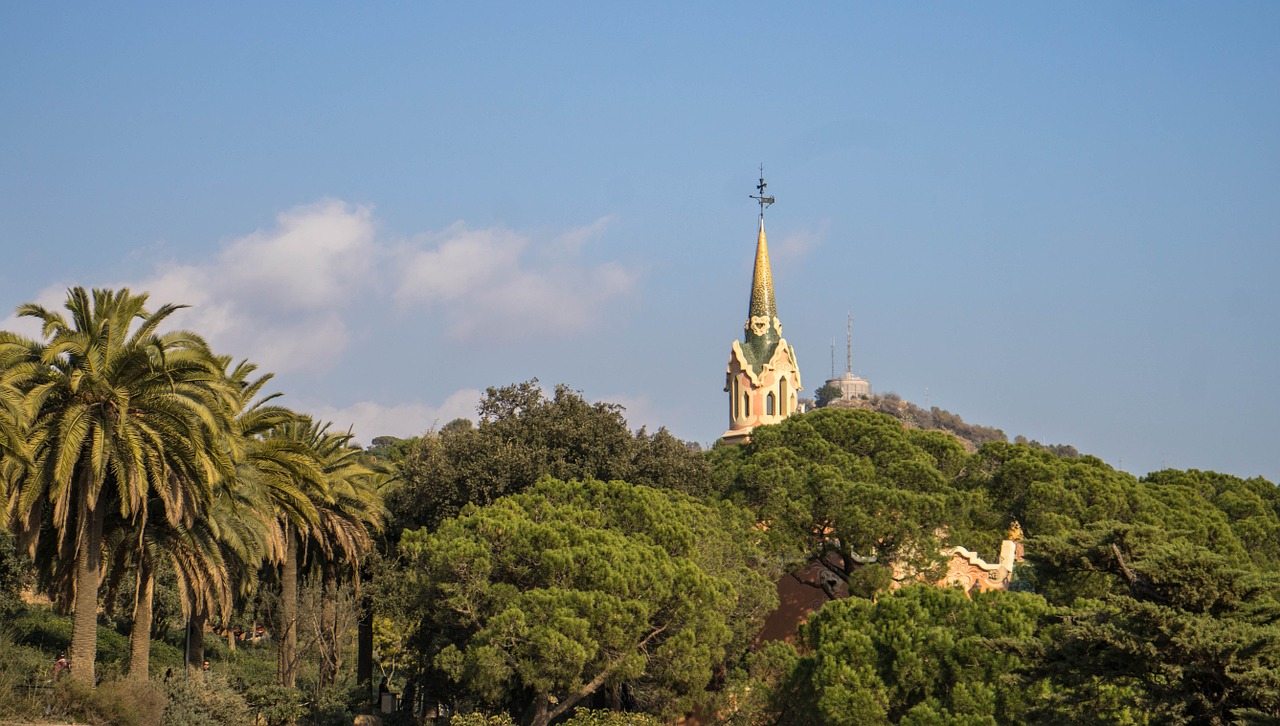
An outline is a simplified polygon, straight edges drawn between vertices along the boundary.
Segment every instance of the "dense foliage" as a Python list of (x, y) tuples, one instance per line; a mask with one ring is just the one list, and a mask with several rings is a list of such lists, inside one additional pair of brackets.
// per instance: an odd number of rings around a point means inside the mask
[[(269, 375), (253, 378), (254, 365), (214, 354), (197, 332), (165, 329), (178, 304), (150, 309), (147, 295), (127, 291), (72, 288), (62, 311), (31, 304), (20, 306), (17, 313), (40, 324), (39, 341), (0, 330), (0, 498), (4, 503), (4, 532), (0, 539), (0, 606), (10, 611), (21, 642), (37, 631), (20, 623), (49, 620), (47, 610), (15, 604), (12, 591), (34, 585), (71, 619), (54, 621), (58, 635), (33, 645), (54, 647), (70, 656), (55, 669), (59, 680), (75, 683), (56, 690), (70, 714), (110, 708), (116, 688), (97, 688), (99, 681), (126, 669), (137, 693), (153, 693), (163, 709), (166, 694), (142, 685), (156, 673), (152, 654), (176, 613), (185, 623), (185, 666), (198, 673), (207, 659), (206, 634), (217, 625), (235, 647), (234, 621), (264, 622), (278, 639), (276, 681), (291, 689), (297, 669), (297, 601), (299, 569), (314, 571), (328, 594), (315, 622), (316, 652), (330, 664), (320, 668), (320, 687), (332, 685), (339, 664), (339, 620), (328, 604), (337, 600), (338, 583), (357, 570), (384, 518), (379, 476), (348, 437), (274, 403), (260, 392)], [(263, 579), (278, 584), (272, 613), (257, 609)], [(28, 673), (23, 688), (34, 694), (52, 688), (38, 673)], [(14, 536), (30, 559), (30, 566), (14, 551)], [(163, 662), (167, 673), (184, 663)]]
[(892, 563), (902, 584), (932, 575), (913, 559), (932, 541), (934, 550), (953, 541), (992, 553), (1009, 522), (1025, 530), (1027, 560), (1016, 571), (1015, 593), (996, 592), (966, 600), (962, 594), (915, 586), (870, 601), (854, 599), (830, 604), (810, 621), (796, 650), (775, 646), (746, 661), (736, 693), (766, 694), (740, 698), (733, 719), (746, 723), (968, 723), (1250, 723), (1280, 709), (1280, 612), (1276, 526), (1280, 524), (1280, 497), (1271, 482), (1204, 472), (1159, 471), (1140, 480), (1091, 457), (1028, 443), (991, 442), (969, 455), (950, 437), (912, 428), (870, 411), (827, 408), (760, 431), (747, 447), (717, 451), (716, 473), (727, 496), (757, 508), (784, 551), (802, 553), (849, 580), (852, 593), (890, 586), (889, 576), (865, 577), (867, 571)]
[(546, 475), (563, 480), (579, 479), (620, 480), (700, 495), (709, 492), (711, 468), (698, 451), (661, 429), (653, 434), (629, 431), (621, 407), (610, 403), (590, 403), (566, 386), (559, 385), (548, 399), (534, 380), (514, 385), (488, 389), (478, 407), (478, 426), (463, 418), (449, 423), (437, 431), (409, 441), (382, 440), (384, 455), (398, 462), (402, 484), (389, 503), (395, 515), (394, 528), (433, 527), (460, 512), (468, 503), (487, 504), (505, 495), (522, 492)]
[(771, 581), (760, 574), (763, 556), (751, 518), (728, 504), (709, 506), (683, 495), (617, 481), (565, 482), (548, 478), (530, 490), (481, 508), (471, 508), (433, 532), (407, 532), (402, 544), (420, 570), (423, 601), (435, 605), (422, 622), (422, 637), (435, 668), (453, 688), (487, 707), (529, 714), (529, 723), (543, 724), (600, 691), (611, 692), (615, 701), (671, 717), (685, 713), (702, 702), (717, 668), (735, 653), (743, 653), (776, 600)]

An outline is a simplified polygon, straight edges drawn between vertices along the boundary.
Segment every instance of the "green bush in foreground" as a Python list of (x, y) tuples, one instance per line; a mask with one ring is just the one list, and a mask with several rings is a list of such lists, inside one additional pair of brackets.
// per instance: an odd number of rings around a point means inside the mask
[(64, 679), (56, 685), (49, 716), (85, 722), (94, 726), (151, 726), (162, 722), (166, 704), (165, 696), (155, 684), (115, 680), (102, 682), (94, 688), (69, 679)]
[[(653, 715), (638, 713), (624, 713), (601, 710), (577, 709), (569, 719), (563, 722), (563, 726), (658, 726), (659, 722)], [(515, 726), (513, 719), (506, 713), (491, 715), (473, 713), (453, 716), (450, 720), (450, 726)]]
[(171, 677), (165, 684), (165, 692), (168, 702), (163, 721), (164, 726), (247, 726), (253, 723), (254, 717), (243, 697), (232, 688), (224, 677), (214, 675), (200, 674), (189, 680), (183, 677)]

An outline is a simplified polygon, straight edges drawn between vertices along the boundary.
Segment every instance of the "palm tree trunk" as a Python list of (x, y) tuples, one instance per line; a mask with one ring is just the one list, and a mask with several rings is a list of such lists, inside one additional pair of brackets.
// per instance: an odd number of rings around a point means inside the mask
[(105, 507), (99, 506), (93, 511), (89, 510), (86, 491), (82, 496), (77, 521), (74, 609), (71, 648), (72, 678), (82, 684), (95, 685), (95, 671), (99, 574), (101, 562), (101, 546)]
[(130, 654), (129, 677), (133, 680), (147, 680), (149, 676), (149, 660), (150, 634), (153, 618), (154, 581), (149, 562), (143, 557), (138, 567), (132, 629), (130, 637)]
[(296, 533), (290, 532), (287, 538), (285, 555), (281, 576), (281, 595), (278, 661), (278, 684), (292, 689), (296, 684), (297, 612), (298, 600), (297, 596), (298, 574), (298, 538)]
[(187, 664), (189, 669), (200, 672), (205, 658), (204, 631), (208, 616), (207, 606), (202, 605), (194, 608), (188, 622), (188, 644), (187, 653), (188, 657)]
[(326, 561), (322, 567), (321, 640), (321, 649), (322, 653), (320, 673), (320, 686), (325, 687), (335, 683), (337, 672), (340, 666), (340, 658), (337, 640), (337, 572), (335, 563)]
[(361, 595), (359, 602), (359, 610), (356, 677), (357, 684), (363, 684), (367, 696), (372, 694), (373, 656), (374, 605), (366, 587)]

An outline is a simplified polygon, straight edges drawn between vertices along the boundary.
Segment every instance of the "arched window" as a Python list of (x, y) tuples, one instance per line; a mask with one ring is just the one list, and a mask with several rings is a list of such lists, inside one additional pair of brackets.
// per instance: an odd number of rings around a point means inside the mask
[(781, 377), (779, 384), (779, 401), (782, 408), (781, 414), (785, 415), (792, 410), (790, 406), (790, 401), (788, 391), (788, 383), (786, 377)]
[(765, 414), (769, 416), (775, 415), (776, 409), (776, 396), (772, 391), (766, 395), (766, 407)]
[(732, 381), (731, 388), (731, 396), (730, 400), (731, 410), (731, 420), (736, 422), (740, 417), (740, 398), (739, 391), (740, 389), (738, 380), (736, 378)]
[(743, 410), (743, 417), (748, 419), (751, 415), (751, 409), (750, 392), (745, 392), (742, 394)]

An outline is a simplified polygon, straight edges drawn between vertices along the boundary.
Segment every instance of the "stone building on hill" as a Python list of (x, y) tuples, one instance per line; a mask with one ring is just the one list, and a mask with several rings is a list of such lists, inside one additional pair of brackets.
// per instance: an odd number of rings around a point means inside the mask
[(832, 378), (824, 382), (824, 388), (829, 386), (837, 388), (842, 392), (839, 400), (848, 401), (870, 396), (872, 391), (871, 385), (867, 379), (854, 374), (852, 359), (852, 318), (850, 314), (847, 320), (847, 363), (845, 372), (840, 377), (835, 376), (834, 365), (834, 342), (833, 347)]
[[(767, 616), (755, 640), (756, 646), (766, 642), (779, 640), (794, 643), (801, 624), (830, 600), (847, 598), (849, 594), (848, 585), (829, 569), (839, 563), (811, 561), (800, 568), (785, 575), (775, 583), (780, 606)], [(1023, 560), (1022, 529), (1015, 521), (1002, 543), (997, 561), (993, 563), (985, 561), (976, 553), (964, 547), (956, 546), (943, 549), (940, 553), (945, 560), (945, 574), (932, 584), (939, 587), (958, 587), (969, 594), (994, 590), (1008, 590), (1012, 584), (1015, 566)], [(928, 580), (896, 566), (891, 590)], [(876, 557), (864, 558), (867, 563), (875, 563)]]
[(765, 183), (762, 176), (757, 187), (760, 195), (751, 197), (760, 204), (758, 239), (748, 314), (742, 342), (734, 340), (726, 373), (725, 392), (729, 393), (730, 428), (721, 436), (726, 443), (741, 443), (746, 441), (755, 426), (780, 422), (797, 411), (801, 381), (795, 353), (783, 337), (775, 302), (764, 222), (764, 209), (774, 202), (774, 198), (764, 196)]

